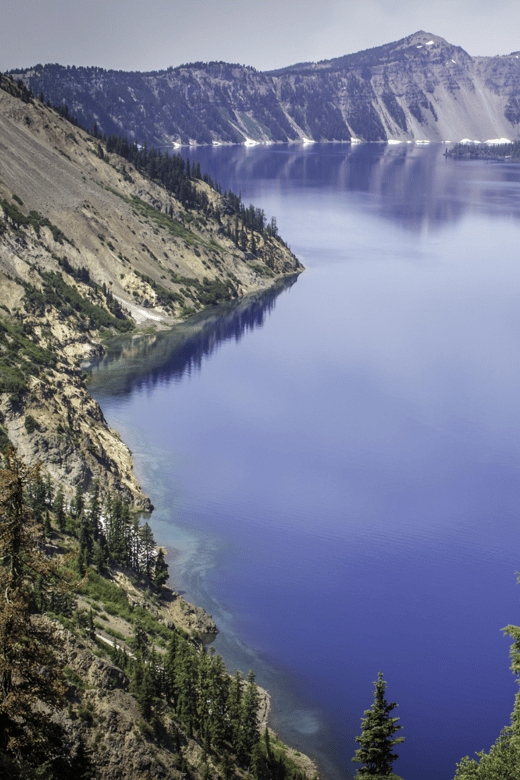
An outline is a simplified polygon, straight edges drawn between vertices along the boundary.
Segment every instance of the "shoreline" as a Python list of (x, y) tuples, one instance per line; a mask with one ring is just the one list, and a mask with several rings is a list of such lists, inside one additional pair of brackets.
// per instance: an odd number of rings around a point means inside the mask
[[(161, 461), (168, 456), (146, 440), (145, 432), (134, 425), (125, 425), (119, 418), (108, 423), (117, 430), (123, 441), (129, 446), (136, 476), (145, 494), (150, 497), (155, 507), (153, 511), (145, 514), (153, 532), (157, 548), (161, 547), (166, 550), (166, 561), (169, 567), (168, 588), (177, 593), (193, 612), (192, 629), (201, 631), (202, 625), (199, 620), (202, 613), (216, 625), (216, 632), (211, 634), (209, 644), (222, 656), (226, 670), (231, 677), (238, 668), (245, 678), (249, 669), (254, 669), (258, 688), (269, 698), (259, 727), (262, 731), (264, 721), (271, 734), (288, 748), (287, 753), (301, 768), (309, 778), (326, 778), (327, 774), (319, 760), (304, 753), (300, 747), (291, 747), (291, 741), (284, 733), (283, 723), (276, 724), (283, 707), (276, 707), (276, 700), (267, 679), (283, 673), (256, 655), (254, 649), (246, 646), (232, 628), (233, 616), (230, 612), (230, 622), (222, 613), (227, 611), (208, 590), (205, 595), (198, 584), (205, 578), (206, 566), (201, 576), (201, 562), (197, 558), (207, 561), (208, 551), (202, 549), (207, 540), (171, 518), (171, 509), (161, 483), (160, 475)], [(207, 643), (207, 637), (201, 637), (203, 644)], [(173, 529), (173, 536), (164, 537)]]

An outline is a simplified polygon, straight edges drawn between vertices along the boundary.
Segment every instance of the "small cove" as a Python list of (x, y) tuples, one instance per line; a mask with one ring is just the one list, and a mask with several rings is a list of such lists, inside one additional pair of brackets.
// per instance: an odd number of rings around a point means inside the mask
[(513, 165), (459, 164), (442, 159), (442, 149), (335, 146), (189, 150), (213, 178), (277, 217), (280, 232), (308, 269), (284, 288), (219, 311), (168, 334), (133, 339), (134, 348), (114, 349), (93, 373), (92, 389), (106, 416), (134, 452), (140, 479), (156, 506), (151, 525), (159, 542), (179, 551), (171, 567), (172, 583), (212, 614), (222, 632), (214, 643), (230, 668), (255, 669), (259, 681), (273, 692), (273, 725), (293, 745), (319, 758), (329, 778), (349, 775), (361, 715), (372, 701), (372, 682), (382, 668), (406, 736), (395, 770), (407, 780), (450, 780), (462, 755), (490, 746), (510, 716), (515, 689), (501, 627), (518, 621), (518, 468), (520, 460), (519, 267), (516, 250), (520, 236), (520, 172)]

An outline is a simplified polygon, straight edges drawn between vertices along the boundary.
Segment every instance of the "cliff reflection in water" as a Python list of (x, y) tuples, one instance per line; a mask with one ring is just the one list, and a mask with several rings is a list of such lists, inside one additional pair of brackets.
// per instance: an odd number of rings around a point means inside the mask
[(103, 357), (84, 366), (92, 373), (88, 388), (98, 400), (106, 396), (128, 396), (134, 389), (151, 388), (160, 383), (179, 382), (184, 375), (200, 370), (204, 359), (212, 355), (222, 342), (232, 339), (239, 342), (246, 332), (262, 326), (268, 316), (274, 309), (277, 297), (294, 285), (299, 276), (295, 275), (280, 281), (267, 290), (241, 300), (219, 306), (190, 318), (187, 322), (174, 326), (171, 330), (150, 334), (138, 334), (131, 337), (119, 338), (110, 343)]
[[(482, 212), (482, 194), (486, 195), (486, 182), (489, 182), (490, 201), (485, 204), (486, 210), (520, 218), (520, 205), (511, 181), (515, 179), (514, 164), (495, 162), (480, 165), (443, 158), (446, 144), (430, 144), (426, 146), (411, 144), (388, 145), (384, 144), (316, 144), (305, 146), (293, 144), (273, 147), (201, 147), (189, 150), (190, 159), (199, 161), (203, 170), (207, 171), (226, 189), (242, 192), (244, 198), (259, 198), (258, 192), (276, 201), (276, 215), (281, 217), (283, 199), (297, 193), (301, 198), (318, 196), (322, 203), (324, 193), (330, 192), (339, 208), (344, 194), (345, 208), (352, 209), (353, 193), (359, 193), (365, 203), (367, 197), (375, 215), (398, 225), (408, 232), (416, 235), (425, 230), (438, 232), (456, 224), (469, 214)], [(248, 193), (248, 182), (254, 182), (255, 192)], [(305, 209), (309, 201), (302, 200), (301, 207)]]

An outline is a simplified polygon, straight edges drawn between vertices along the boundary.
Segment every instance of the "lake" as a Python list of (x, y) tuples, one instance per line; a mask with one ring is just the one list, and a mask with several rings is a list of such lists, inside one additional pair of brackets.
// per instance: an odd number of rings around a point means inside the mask
[(170, 549), (171, 584), (213, 615), (221, 632), (214, 643), (230, 670), (252, 668), (273, 697), (271, 725), (293, 746), (317, 759), (324, 776), (336, 780), (354, 775), (353, 755), (363, 713), (372, 703), (373, 682), (381, 669), (405, 735), (394, 770), (406, 780), (450, 780), (461, 757), (489, 747), (509, 720), (517, 687), (509, 667), (509, 641), (499, 629), (519, 622), (520, 508), (520, 166), (506, 163), (452, 161), (443, 157), (444, 146), (332, 145), (195, 148), (188, 153), (215, 180), (276, 217), (280, 233), (306, 267), (304, 274), (265, 294), (213, 311), (167, 333), (117, 342), (93, 372), (91, 388), (109, 421), (133, 450), (141, 483), (157, 508), (150, 519), (157, 541)]

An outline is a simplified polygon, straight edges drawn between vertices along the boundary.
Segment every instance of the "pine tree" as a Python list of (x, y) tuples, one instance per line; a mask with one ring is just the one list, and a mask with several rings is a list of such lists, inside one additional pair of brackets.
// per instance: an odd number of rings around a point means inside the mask
[(155, 542), (152, 531), (147, 521), (144, 526), (138, 528), (136, 536), (138, 537), (140, 544), (140, 553), (138, 557), (140, 570), (149, 578), (151, 578), (155, 554)]
[(60, 531), (65, 531), (65, 522), (66, 518), (65, 513), (65, 509), (64, 494), (62, 488), (60, 487), (57, 493), (52, 506), (52, 510), (54, 514), (56, 522)]
[(155, 561), (154, 574), (154, 584), (159, 590), (167, 582), (169, 575), (168, 565), (165, 560), (164, 550), (160, 547)]
[(237, 748), (237, 752), (243, 765), (247, 767), (250, 766), (253, 749), (260, 739), (260, 735), (258, 726), (259, 693), (256, 685), (254, 672), (250, 670), (247, 677), (247, 686), (243, 697), (242, 704), (241, 724)]
[(357, 751), (352, 761), (364, 764), (358, 771), (356, 776), (360, 778), (371, 777), (392, 777), (392, 764), (399, 757), (391, 751), (395, 745), (404, 741), (404, 737), (398, 737), (391, 739), (393, 735), (403, 727), (397, 724), (398, 718), (393, 718), (389, 715), (397, 705), (395, 702), (389, 703), (385, 699), (384, 694), (387, 684), (383, 679), (381, 670), (378, 676), (378, 681), (374, 683), (374, 701), (370, 709), (364, 712), (365, 717), (361, 719), (362, 733), (356, 740), (362, 746)]
[(84, 506), (83, 492), (80, 484), (76, 485), (75, 497), (71, 508), (74, 516), (77, 520), (81, 516)]
[[(457, 765), (455, 780), (516, 780), (520, 775), (520, 690), (516, 695), (510, 725), (502, 730), (498, 738), (487, 753), (483, 750), (476, 753), (477, 759), (466, 756)], [(509, 625), (502, 631), (512, 637), (514, 641), (511, 647), (510, 655), (512, 660), (511, 669), (517, 677), (520, 673), (520, 626)]]
[(237, 750), (239, 736), (241, 727), (242, 701), (242, 685), (243, 679), (240, 671), (238, 670), (233, 678), (229, 688), (227, 710), (228, 708), (228, 718), (229, 740), (232, 744), (234, 749)]
[(6, 468), (0, 470), (0, 756), (12, 757), (23, 765), (38, 767), (57, 758), (60, 750), (61, 732), (45, 711), (35, 706), (37, 699), (52, 707), (61, 704), (64, 690), (61, 669), (57, 664), (53, 651), (60, 644), (51, 623), (31, 613), (39, 601), (46, 602), (68, 588), (56, 564), (45, 557), (41, 552), (42, 532), (25, 502), (24, 492), (34, 480), (38, 481), (38, 468), (28, 469), (18, 458), (13, 449), (7, 454)]

